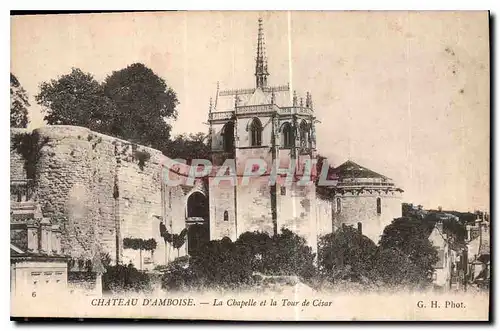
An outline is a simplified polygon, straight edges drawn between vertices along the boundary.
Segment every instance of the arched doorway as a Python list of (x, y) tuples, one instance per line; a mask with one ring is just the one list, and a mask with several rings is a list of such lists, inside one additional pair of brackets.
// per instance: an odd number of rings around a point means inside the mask
[(187, 246), (189, 255), (195, 255), (198, 250), (210, 241), (209, 218), (209, 208), (208, 199), (203, 193), (196, 191), (189, 196), (187, 200), (187, 206), (186, 225), (188, 228), (188, 237)]

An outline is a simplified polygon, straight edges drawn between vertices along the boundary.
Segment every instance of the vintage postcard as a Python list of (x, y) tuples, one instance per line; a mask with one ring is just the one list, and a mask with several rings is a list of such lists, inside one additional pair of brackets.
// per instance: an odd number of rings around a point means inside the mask
[(208, 11), (11, 15), (10, 220), (11, 318), (55, 317), (267, 321), (486, 321), (490, 320), (490, 78), (489, 13), (485, 11), (309, 11)]

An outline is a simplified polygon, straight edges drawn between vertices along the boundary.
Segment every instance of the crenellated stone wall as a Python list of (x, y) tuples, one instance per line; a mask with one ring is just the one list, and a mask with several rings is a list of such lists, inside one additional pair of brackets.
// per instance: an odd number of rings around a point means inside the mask
[[(185, 228), (185, 202), (190, 190), (196, 188), (203, 190), (198, 181), (188, 188), (162, 186), (164, 171), (170, 172), (170, 160), (157, 150), (98, 133), (82, 127), (66, 126), (47, 126), (32, 131), (43, 142), (39, 149), (39, 155), (36, 160), (34, 182), (34, 199), (39, 203), (44, 217), (49, 217), (62, 228), (61, 244), (63, 251), (75, 258), (91, 258), (97, 248), (109, 254), (112, 260), (139, 265), (139, 252), (123, 248), (123, 238), (155, 239), (158, 245), (154, 253), (143, 252), (143, 258), (148, 257), (155, 264), (164, 264), (169, 260), (173, 260), (177, 254), (168, 254), (159, 230), (160, 221), (164, 220), (170, 232), (178, 233)], [(17, 153), (15, 146), (11, 146), (11, 179), (26, 179), (23, 156)], [(24, 133), (26, 131), (12, 130), (11, 137)], [(183, 176), (188, 172), (184, 169), (174, 169)], [(179, 254), (185, 254), (185, 248), (181, 248)]]

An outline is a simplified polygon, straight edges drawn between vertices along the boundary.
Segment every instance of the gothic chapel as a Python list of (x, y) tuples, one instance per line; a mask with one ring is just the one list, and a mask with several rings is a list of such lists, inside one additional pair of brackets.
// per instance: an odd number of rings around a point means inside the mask
[[(313, 160), (316, 156), (315, 116), (311, 94), (307, 92), (304, 97), (299, 97), (295, 91), (291, 94), (289, 85), (272, 86), (268, 85), (268, 70), (262, 22), (259, 18), (258, 26), (257, 53), (255, 67), (255, 87), (244, 89), (220, 90), (218, 86), (214, 104), (210, 106), (208, 120), (210, 127), (212, 158), (212, 165), (221, 166), (228, 159), (234, 159), (236, 176), (240, 182), (248, 159), (263, 159), (268, 166), (276, 163), (280, 169), (289, 170), (293, 161), (299, 172), (306, 159)], [(309, 245), (315, 250), (318, 236), (332, 231), (331, 209), (328, 202), (318, 203), (314, 185), (302, 186), (295, 181), (286, 184), (279, 180), (274, 184), (264, 179), (270, 175), (270, 171), (266, 171), (259, 181), (250, 181), (250, 185), (232, 185), (222, 183), (210, 186), (210, 238), (218, 238), (226, 236), (235, 241), (245, 231), (264, 231), (270, 234), (279, 233), (281, 228), (285, 227), (306, 238)]]

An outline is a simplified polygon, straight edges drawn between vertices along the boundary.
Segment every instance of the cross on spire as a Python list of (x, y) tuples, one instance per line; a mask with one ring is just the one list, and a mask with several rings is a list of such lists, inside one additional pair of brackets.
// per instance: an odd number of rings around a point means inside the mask
[(267, 87), (267, 77), (269, 74), (267, 70), (267, 59), (265, 55), (265, 45), (263, 31), (262, 22), (262, 18), (259, 18), (258, 23), (258, 34), (257, 47), (256, 68), (255, 72), (256, 80), (256, 87), (258, 88)]

